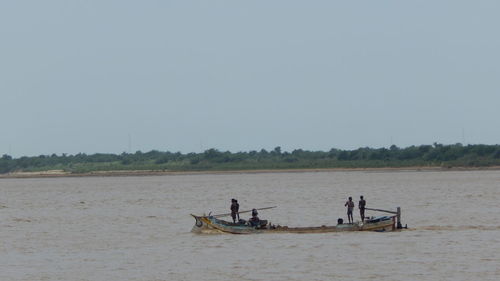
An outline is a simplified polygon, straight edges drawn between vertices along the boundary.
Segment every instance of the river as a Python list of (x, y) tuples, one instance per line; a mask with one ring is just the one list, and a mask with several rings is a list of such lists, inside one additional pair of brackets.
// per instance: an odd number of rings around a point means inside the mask
[[(108, 281), (141, 280), (151, 281), (176, 280), (500, 280), (500, 171), (371, 171), (329, 172), (174, 175), (165, 176), (16, 179), (0, 179), (0, 280), (104, 280)], [(402, 223), (408, 225), (408, 230), (384, 233), (364, 232), (311, 234), (203, 235), (190, 233), (195, 220), (188, 214), (228, 213), (231, 198), (238, 198), (240, 210), (278, 205), (275, 209), (260, 211), (260, 217), (276, 224), (295, 226), (334, 225), (339, 217), (346, 219), (344, 204), (348, 196), (352, 196), (357, 204), (360, 195), (364, 195), (369, 207), (395, 210), (399, 205), (402, 210)], [(378, 215), (368, 210), (366, 215)], [(359, 213), (355, 212), (355, 219), (359, 220)]]

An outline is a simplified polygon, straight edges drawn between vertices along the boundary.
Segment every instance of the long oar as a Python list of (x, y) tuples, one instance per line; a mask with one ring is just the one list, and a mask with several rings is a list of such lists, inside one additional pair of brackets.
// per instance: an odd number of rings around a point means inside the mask
[[(223, 214), (211, 215), (214, 217), (222, 217), (231, 215), (231, 213), (227, 213)], [(278, 206), (271, 206), (273, 207), (269, 207), (259, 208), (255, 210), (262, 210), (275, 208)], [(247, 210), (238, 212), (239, 214), (243, 213), (252, 212), (253, 208), (252, 210)]]
[(381, 212), (385, 212), (393, 214), (398, 214), (398, 212), (386, 210), (381, 209), (369, 208), (364, 208), (367, 210), (377, 211)]

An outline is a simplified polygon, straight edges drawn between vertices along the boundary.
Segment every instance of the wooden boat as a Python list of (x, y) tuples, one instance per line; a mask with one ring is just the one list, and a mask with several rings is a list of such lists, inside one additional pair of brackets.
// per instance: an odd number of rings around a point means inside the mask
[(234, 223), (219, 219), (214, 216), (200, 216), (192, 215), (196, 221), (195, 225), (192, 230), (192, 232), (201, 233), (219, 233), (242, 234), (265, 233), (323, 233), (349, 231), (393, 231), (397, 229), (396, 224), (397, 215), (376, 217), (369, 219), (364, 222), (358, 222), (351, 224), (345, 224), (341, 223), (334, 226), (302, 227), (295, 227), (268, 225), (257, 227), (251, 226), (246, 223)]

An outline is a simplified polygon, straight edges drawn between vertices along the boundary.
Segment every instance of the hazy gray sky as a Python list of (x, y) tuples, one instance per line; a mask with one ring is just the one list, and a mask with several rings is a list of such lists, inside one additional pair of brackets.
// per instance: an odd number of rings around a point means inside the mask
[(379, 147), (461, 142), (493, 144), (500, 143), (500, 35), (500, 1), (187, 1), (49, 1), (0, 1), (0, 73), (1, 121), (0, 152), (16, 156), (45, 154), (111, 152), (160, 150), (197, 152), (212, 148), (232, 151), (270, 149), (280, 145), (284, 151), (299, 148), (311, 150), (350, 149), (364, 146)]

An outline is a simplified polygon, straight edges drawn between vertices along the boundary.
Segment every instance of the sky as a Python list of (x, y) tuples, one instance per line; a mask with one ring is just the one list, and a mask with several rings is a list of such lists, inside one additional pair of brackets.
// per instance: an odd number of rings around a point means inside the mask
[(189, 153), (214, 148), (223, 151), (271, 150), (278, 146), (284, 151), (346, 149), (433, 144), (496, 144), (500, 143), (500, 35), (500, 1), (431, 1), (150, 1), (105, 0), (93, 1), (0, 1), (0, 153), (17, 157), (69, 153), (115, 153), (156, 150)]

